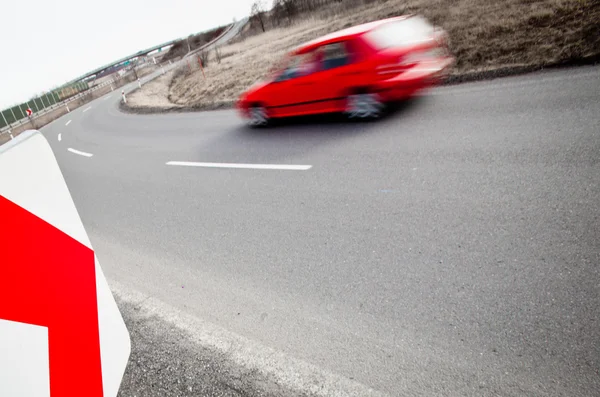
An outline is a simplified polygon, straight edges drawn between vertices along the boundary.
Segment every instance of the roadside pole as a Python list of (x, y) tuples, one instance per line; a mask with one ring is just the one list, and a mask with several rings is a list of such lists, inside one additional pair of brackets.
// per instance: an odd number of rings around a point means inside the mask
[(122, 98), (124, 103), (127, 103), (126, 96), (124, 90), (122, 92)]
[(36, 127), (34, 123), (34, 120), (32, 116), (28, 116), (29, 121), (33, 129), (36, 129)]
[(13, 108), (10, 109), (13, 117), (14, 122), (18, 122), (17, 121), (15, 114), (13, 110)]

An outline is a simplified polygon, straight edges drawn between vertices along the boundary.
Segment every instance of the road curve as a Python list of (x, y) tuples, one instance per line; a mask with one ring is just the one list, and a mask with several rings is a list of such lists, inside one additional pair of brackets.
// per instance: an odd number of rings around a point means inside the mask
[[(90, 111), (76, 110), (42, 129), (52, 146), (107, 277), (120, 299), (132, 299), (158, 317), (197, 336), (196, 342), (227, 350), (239, 361), (279, 378), (287, 386), (327, 396), (314, 384), (353, 395), (493, 396), (595, 396), (600, 388), (600, 68), (586, 67), (435, 89), (376, 123), (350, 123), (335, 119), (314, 119), (286, 123), (270, 130), (249, 130), (232, 110), (145, 116), (120, 113), (116, 93), (92, 102)], [(173, 162), (311, 166), (306, 169), (262, 169), (167, 165)], [(324, 376), (306, 380), (303, 375), (321, 371)]]

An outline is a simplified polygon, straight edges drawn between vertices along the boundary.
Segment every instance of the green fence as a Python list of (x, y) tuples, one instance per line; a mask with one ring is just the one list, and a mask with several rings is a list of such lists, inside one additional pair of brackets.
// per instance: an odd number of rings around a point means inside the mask
[(78, 82), (68, 86), (64, 86), (23, 103), (4, 110), (0, 112), (0, 128), (6, 127), (7, 125), (11, 125), (27, 117), (26, 109), (30, 108), (35, 113), (39, 112), (75, 95), (90, 88), (87, 82)]

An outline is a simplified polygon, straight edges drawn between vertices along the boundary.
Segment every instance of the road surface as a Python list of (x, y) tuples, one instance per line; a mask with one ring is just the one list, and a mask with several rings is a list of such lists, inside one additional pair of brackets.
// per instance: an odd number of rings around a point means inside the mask
[[(119, 299), (134, 340), (134, 353), (124, 383), (123, 395), (271, 395), (512, 396), (598, 396), (600, 378), (600, 68), (588, 67), (438, 88), (376, 123), (349, 123), (337, 119), (297, 121), (262, 130), (248, 130), (233, 110), (144, 116), (120, 113), (116, 93), (92, 102), (90, 111), (77, 110), (42, 129), (52, 146), (109, 282)], [(182, 162), (215, 163), (212, 167), (178, 165)], [(246, 164), (245, 168), (222, 168), (224, 164)]]

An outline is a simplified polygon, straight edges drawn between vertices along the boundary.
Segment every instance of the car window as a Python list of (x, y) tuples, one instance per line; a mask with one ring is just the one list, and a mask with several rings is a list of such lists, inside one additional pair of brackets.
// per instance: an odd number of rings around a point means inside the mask
[(277, 81), (283, 81), (299, 77), (307, 76), (317, 71), (319, 66), (318, 63), (317, 53), (314, 51), (302, 54), (298, 54), (291, 57), (288, 65), (283, 72), (277, 79)]
[(320, 50), (322, 53), (322, 70), (327, 70), (335, 68), (349, 64), (351, 62), (351, 58), (350, 54), (348, 50), (347, 42), (339, 42), (326, 45), (320, 48)]
[(394, 47), (399, 47), (419, 43), (430, 39), (434, 32), (434, 27), (423, 18), (415, 16), (407, 19), (393, 22), (389, 22), (365, 34), (365, 38), (379, 49), (384, 49)]

